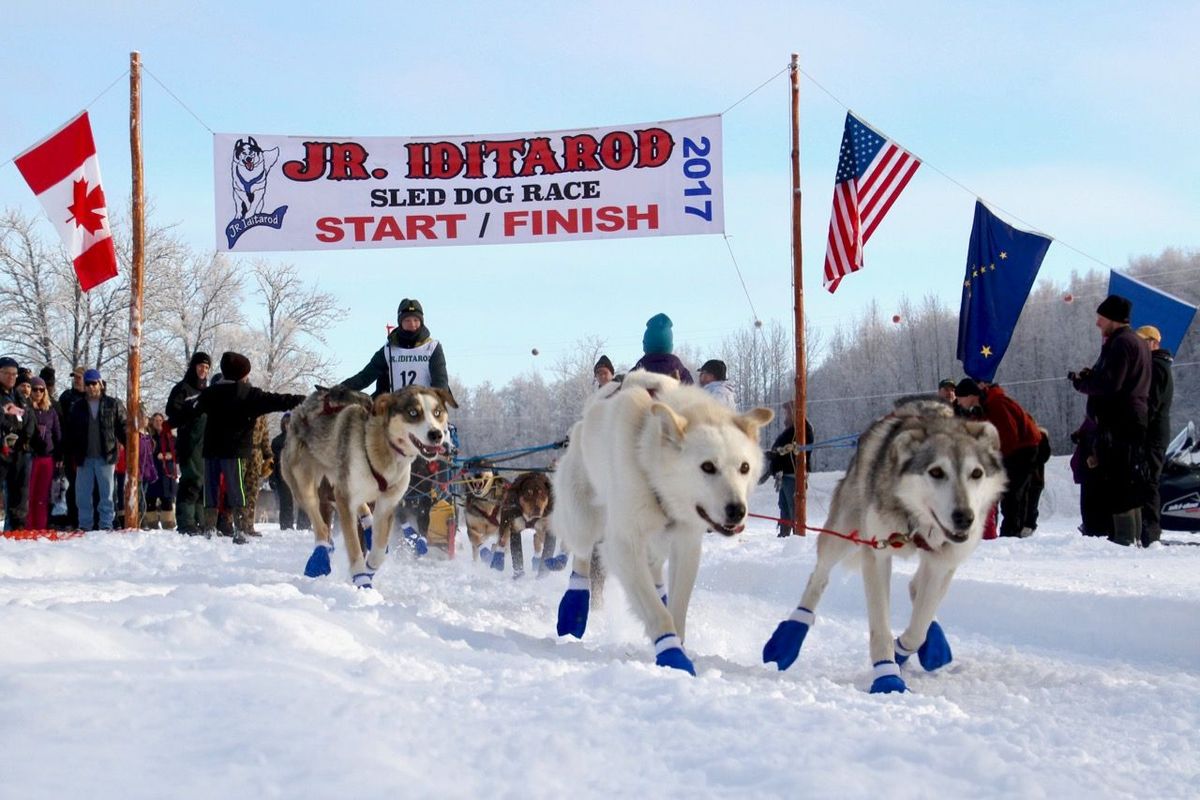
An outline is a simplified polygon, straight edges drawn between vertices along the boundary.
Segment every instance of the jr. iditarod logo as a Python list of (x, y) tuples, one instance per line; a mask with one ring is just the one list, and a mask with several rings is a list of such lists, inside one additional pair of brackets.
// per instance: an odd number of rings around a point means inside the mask
[(242, 234), (254, 227), (267, 226), (277, 230), (281, 228), (288, 206), (283, 205), (268, 213), (263, 212), (266, 197), (268, 177), (279, 156), (279, 147), (264, 151), (252, 136), (236, 141), (233, 151), (231, 170), (235, 217), (226, 227), (227, 244), (231, 250)]

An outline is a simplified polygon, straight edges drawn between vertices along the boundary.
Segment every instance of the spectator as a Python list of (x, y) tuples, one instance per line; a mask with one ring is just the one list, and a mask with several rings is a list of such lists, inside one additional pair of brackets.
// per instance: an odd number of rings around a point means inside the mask
[(28, 375), (19, 375), (15, 385), (16, 391), (20, 393), (28, 406), (32, 393), (32, 377)]
[[(118, 452), (118, 444), (126, 429), (125, 409), (119, 401), (102, 394), (100, 371), (89, 368), (83, 375), (85, 397), (72, 404), (66, 427), (68, 444), (73, 462), (77, 464), (75, 490), (80, 527), (84, 530), (92, 530), (97, 521), (100, 529), (112, 529), (114, 521), (114, 475)], [(98, 521), (93, 514), (92, 492), (98, 489)]]
[(1037, 462), (1042, 435), (1033, 417), (997, 385), (991, 384), (981, 388), (973, 379), (965, 378), (957, 384), (955, 391), (958, 404), (967, 409), (980, 409), (980, 418), (992, 424), (999, 434), (1001, 454), (1008, 480), (1005, 492), (1000, 501), (1001, 520), (999, 536), (1024, 538), (1032, 535), (1033, 530), (1025, 525), (1027, 517), (1027, 504), (1030, 498), (1030, 484)]
[(1129, 325), (1133, 303), (1118, 295), (1110, 295), (1098, 306), (1096, 324), (1103, 338), (1100, 355), (1093, 367), (1067, 375), (1074, 388), (1087, 396), (1087, 413), (1097, 422), (1097, 443), (1095, 457), (1113, 527), (1111, 541), (1124, 546), (1139, 544), (1141, 540), (1141, 511), (1148, 487), (1148, 464), (1145, 454), (1149, 389), (1151, 381), (1151, 355), (1148, 345), (1133, 332)]
[(1031, 475), (1024, 512), (1023, 529), (1027, 528), (1032, 532), (1036, 532), (1039, 516), (1040, 499), (1045, 487), (1045, 467), (1052, 454), (1052, 449), (1048, 431), (1044, 428), (1038, 427), (1041, 435), (1033, 470)]
[[(794, 402), (790, 400), (785, 402), (783, 408), (786, 427), (773, 442), (771, 449), (766, 452), (767, 460), (765, 471), (758, 483), (763, 483), (772, 475), (776, 476), (777, 484), (779, 516), (778, 537), (787, 537), (793, 533), (793, 521), (795, 517), (795, 503), (796, 483), (795, 466), (796, 454), (803, 451), (797, 450), (795, 440)], [(814, 441), (814, 432), (811, 424), (806, 418), (804, 436), (801, 445), (806, 446)], [(806, 490), (807, 488), (807, 476), (812, 470), (811, 451), (806, 459)]]
[(951, 379), (943, 379), (938, 383), (937, 393), (939, 398), (952, 405), (955, 405), (956, 395), (956, 382)]
[(673, 353), (673, 323), (667, 315), (660, 313), (648, 320), (646, 330), (643, 337), (643, 346), (644, 356), (634, 365), (633, 370), (642, 369), (651, 372), (671, 376), (686, 384), (693, 384), (693, 378), (685, 366)]
[(46, 530), (49, 525), (51, 487), (56, 469), (56, 463), (61, 464), (62, 429), (58, 415), (52, 405), (46, 382), (39, 376), (31, 380), (31, 412), (35, 420), (35, 432), (30, 442), (31, 460), (28, 501), (28, 523), (31, 530)]
[(424, 323), (423, 308), (419, 301), (407, 298), (401, 301), (397, 311), (398, 327), (389, 333), (385, 344), (359, 373), (342, 382), (343, 386), (360, 391), (375, 383), (374, 397), (389, 391), (397, 391), (411, 385), (419, 385), (434, 388), (449, 388), (444, 352), (441, 343), (433, 338)]
[(178, 483), (176, 440), (162, 413), (155, 412), (149, 419), (149, 434), (153, 447), (144, 457), (152, 456), (157, 476), (146, 489), (146, 510), (143, 516), (142, 528), (171, 530), (176, 526), (175, 505)]
[(1081, 524), (1078, 529), (1085, 536), (1108, 537), (1112, 536), (1112, 519), (1104, 493), (1104, 486), (1099, 473), (1096, 452), (1098, 427), (1094, 419), (1086, 415), (1080, 427), (1070, 436), (1075, 448), (1070, 461), (1074, 482), (1080, 486), (1080, 506)]
[[(135, 480), (138, 519), (144, 522), (147, 504), (146, 492), (150, 484), (157, 480), (158, 473), (153, 456), (153, 438), (150, 436), (144, 406), (140, 405), (134, 423), (139, 436), (138, 455), (138, 476)], [(132, 520), (125, 520), (125, 491), (127, 476), (127, 449), (120, 443), (115, 472), (116, 489), (114, 499), (116, 510), (114, 517), (116, 528), (129, 528), (132, 524)], [(140, 527), (147, 527), (143, 522)]]
[(176, 500), (176, 518), (179, 534), (194, 535), (201, 534), (203, 527), (204, 483), (203, 443), (205, 434), (205, 419), (197, 406), (200, 394), (207, 387), (211, 364), (211, 357), (205, 352), (198, 351), (193, 354), (184, 378), (173, 387), (168, 399), (166, 413), (167, 422), (176, 433), (176, 456), (179, 472)]
[(615, 370), (612, 363), (606, 355), (602, 354), (597, 361), (594, 367), (593, 373), (597, 388), (603, 387), (608, 383), (612, 381), (615, 375)]
[[(208, 537), (217, 526), (219, 485), (224, 477), (226, 506), (230, 511), (239, 512), (247, 505), (243, 489), (242, 462), (251, 455), (255, 419), (270, 412), (290, 410), (303, 401), (303, 395), (269, 393), (252, 386), (249, 381), (251, 363), (244, 355), (230, 351), (223, 354), (220, 361), (221, 379), (200, 394), (197, 409), (207, 416), (203, 440), (203, 453), (205, 472), (205, 530)], [(246, 519), (244, 513), (239, 513), (240, 526), (233, 532), (234, 544), (245, 544), (247, 540)]]
[(1147, 498), (1142, 510), (1141, 544), (1145, 547), (1161, 539), (1161, 502), (1159, 483), (1164, 465), (1165, 453), (1171, 437), (1170, 413), (1174, 392), (1172, 369), (1173, 355), (1161, 346), (1161, 334), (1155, 326), (1142, 326), (1135, 333), (1147, 342), (1151, 351), (1151, 380), (1148, 397), (1146, 454), (1148, 465), (1148, 487)]
[(280, 530), (287, 530), (295, 528), (306, 529), (311, 525), (302, 509), (297, 516), (293, 497), (290, 488), (282, 476), (282, 454), (286, 441), (291, 412), (284, 412), (280, 420), (280, 432), (271, 442), (272, 458), (275, 465), (267, 481), (276, 495), (279, 512)]
[(15, 389), (18, 376), (18, 363), (10, 357), (0, 357), (0, 454), (0, 484), (5, 496), (5, 530), (20, 530), (25, 528), (28, 508), (29, 463), (24, 457), (35, 430), (35, 418), (22, 394)]
[(63, 436), (63, 457), (65, 472), (68, 481), (67, 502), (67, 516), (64, 522), (68, 530), (79, 529), (79, 521), (76, 500), (75, 483), (78, 464), (73, 463), (71, 454), (74, 450), (69, 440), (68, 422), (72, 405), (85, 397), (83, 377), (86, 367), (78, 366), (71, 371), (72, 382), (70, 387), (62, 392), (57, 403)]
[(727, 369), (724, 361), (712, 359), (703, 363), (698, 372), (698, 382), (701, 387), (723, 405), (736, 412), (737, 406), (734, 388), (727, 380)]

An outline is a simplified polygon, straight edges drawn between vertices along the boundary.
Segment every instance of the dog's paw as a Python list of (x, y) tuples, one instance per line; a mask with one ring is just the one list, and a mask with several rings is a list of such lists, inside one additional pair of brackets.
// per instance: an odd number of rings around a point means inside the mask
[(815, 621), (815, 616), (811, 610), (800, 607), (787, 619), (781, 622), (763, 648), (763, 663), (776, 663), (780, 671), (788, 669), (797, 659), (804, 640), (811, 626)]
[(501, 549), (497, 549), (491, 552), (490, 568), (499, 571), (503, 571), (505, 560), (505, 551)]
[(428, 551), (428, 542), (426, 537), (418, 535), (412, 542), (412, 544), (416, 557), (424, 556)]
[(921, 665), (926, 671), (934, 671), (952, 662), (952, 653), (944, 632), (939, 623), (935, 620), (930, 624), (925, 641), (918, 650), (917, 654)]
[(558, 608), (557, 631), (559, 636), (570, 635), (581, 639), (586, 629), (590, 603), (589, 579), (576, 573), (572, 573), (567, 591), (563, 595)]
[(899, 666), (893, 661), (881, 661), (874, 664), (874, 678), (870, 690), (870, 694), (897, 693), (907, 692), (907, 686), (900, 675)]
[(305, 576), (314, 578), (330, 574), (331, 570), (330, 558), (330, 554), (333, 550), (332, 544), (326, 544), (322, 543), (317, 545), (307, 562), (304, 572)]
[(681, 643), (677, 635), (671, 633), (665, 634), (655, 641), (656, 655), (655, 661), (657, 665), (685, 671), (694, 676), (696, 675), (694, 665), (682, 648)]
[(568, 564), (568, 556), (565, 552), (560, 554), (543, 560), (543, 568), (552, 572), (562, 571)]
[(374, 571), (365, 571), (353, 575), (353, 582), (356, 587), (360, 589), (369, 589), (373, 588), (373, 583)]

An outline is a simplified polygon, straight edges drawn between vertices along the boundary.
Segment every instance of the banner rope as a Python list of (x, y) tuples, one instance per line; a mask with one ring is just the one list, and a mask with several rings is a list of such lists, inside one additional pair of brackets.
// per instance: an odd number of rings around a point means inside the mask
[(782, 69), (770, 77), (757, 87), (728, 107), (723, 111), (719, 113), (722, 117), (735, 107), (751, 97), (781, 75), (788, 71), (791, 65), (789, 63)]
[(185, 110), (201, 125), (211, 133), (215, 135), (215, 131), (206, 123), (185, 103), (150, 70), (147, 66), (143, 65), (142, 68), (159, 86)]
[[(83, 110), (88, 110), (110, 91), (114, 86), (129, 74), (129, 70), (125, 69), (97, 95), (89, 102), (83, 106)], [(15, 161), (15, 155), (2, 163), (0, 166), (4, 166)]]

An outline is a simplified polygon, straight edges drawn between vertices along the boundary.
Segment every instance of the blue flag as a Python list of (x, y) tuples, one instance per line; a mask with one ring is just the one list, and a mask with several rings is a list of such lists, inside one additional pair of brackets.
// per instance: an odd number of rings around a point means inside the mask
[(1145, 325), (1151, 325), (1159, 329), (1162, 336), (1161, 346), (1176, 355), (1197, 311), (1196, 307), (1167, 293), (1127, 276), (1110, 271), (1109, 294), (1118, 294), (1132, 301), (1131, 326), (1135, 328)]
[(1051, 241), (1046, 237), (1019, 230), (1003, 222), (977, 201), (964, 280), (960, 313), (957, 358), (962, 361), (966, 374), (977, 380), (992, 381), (1009, 344), (1018, 319)]

